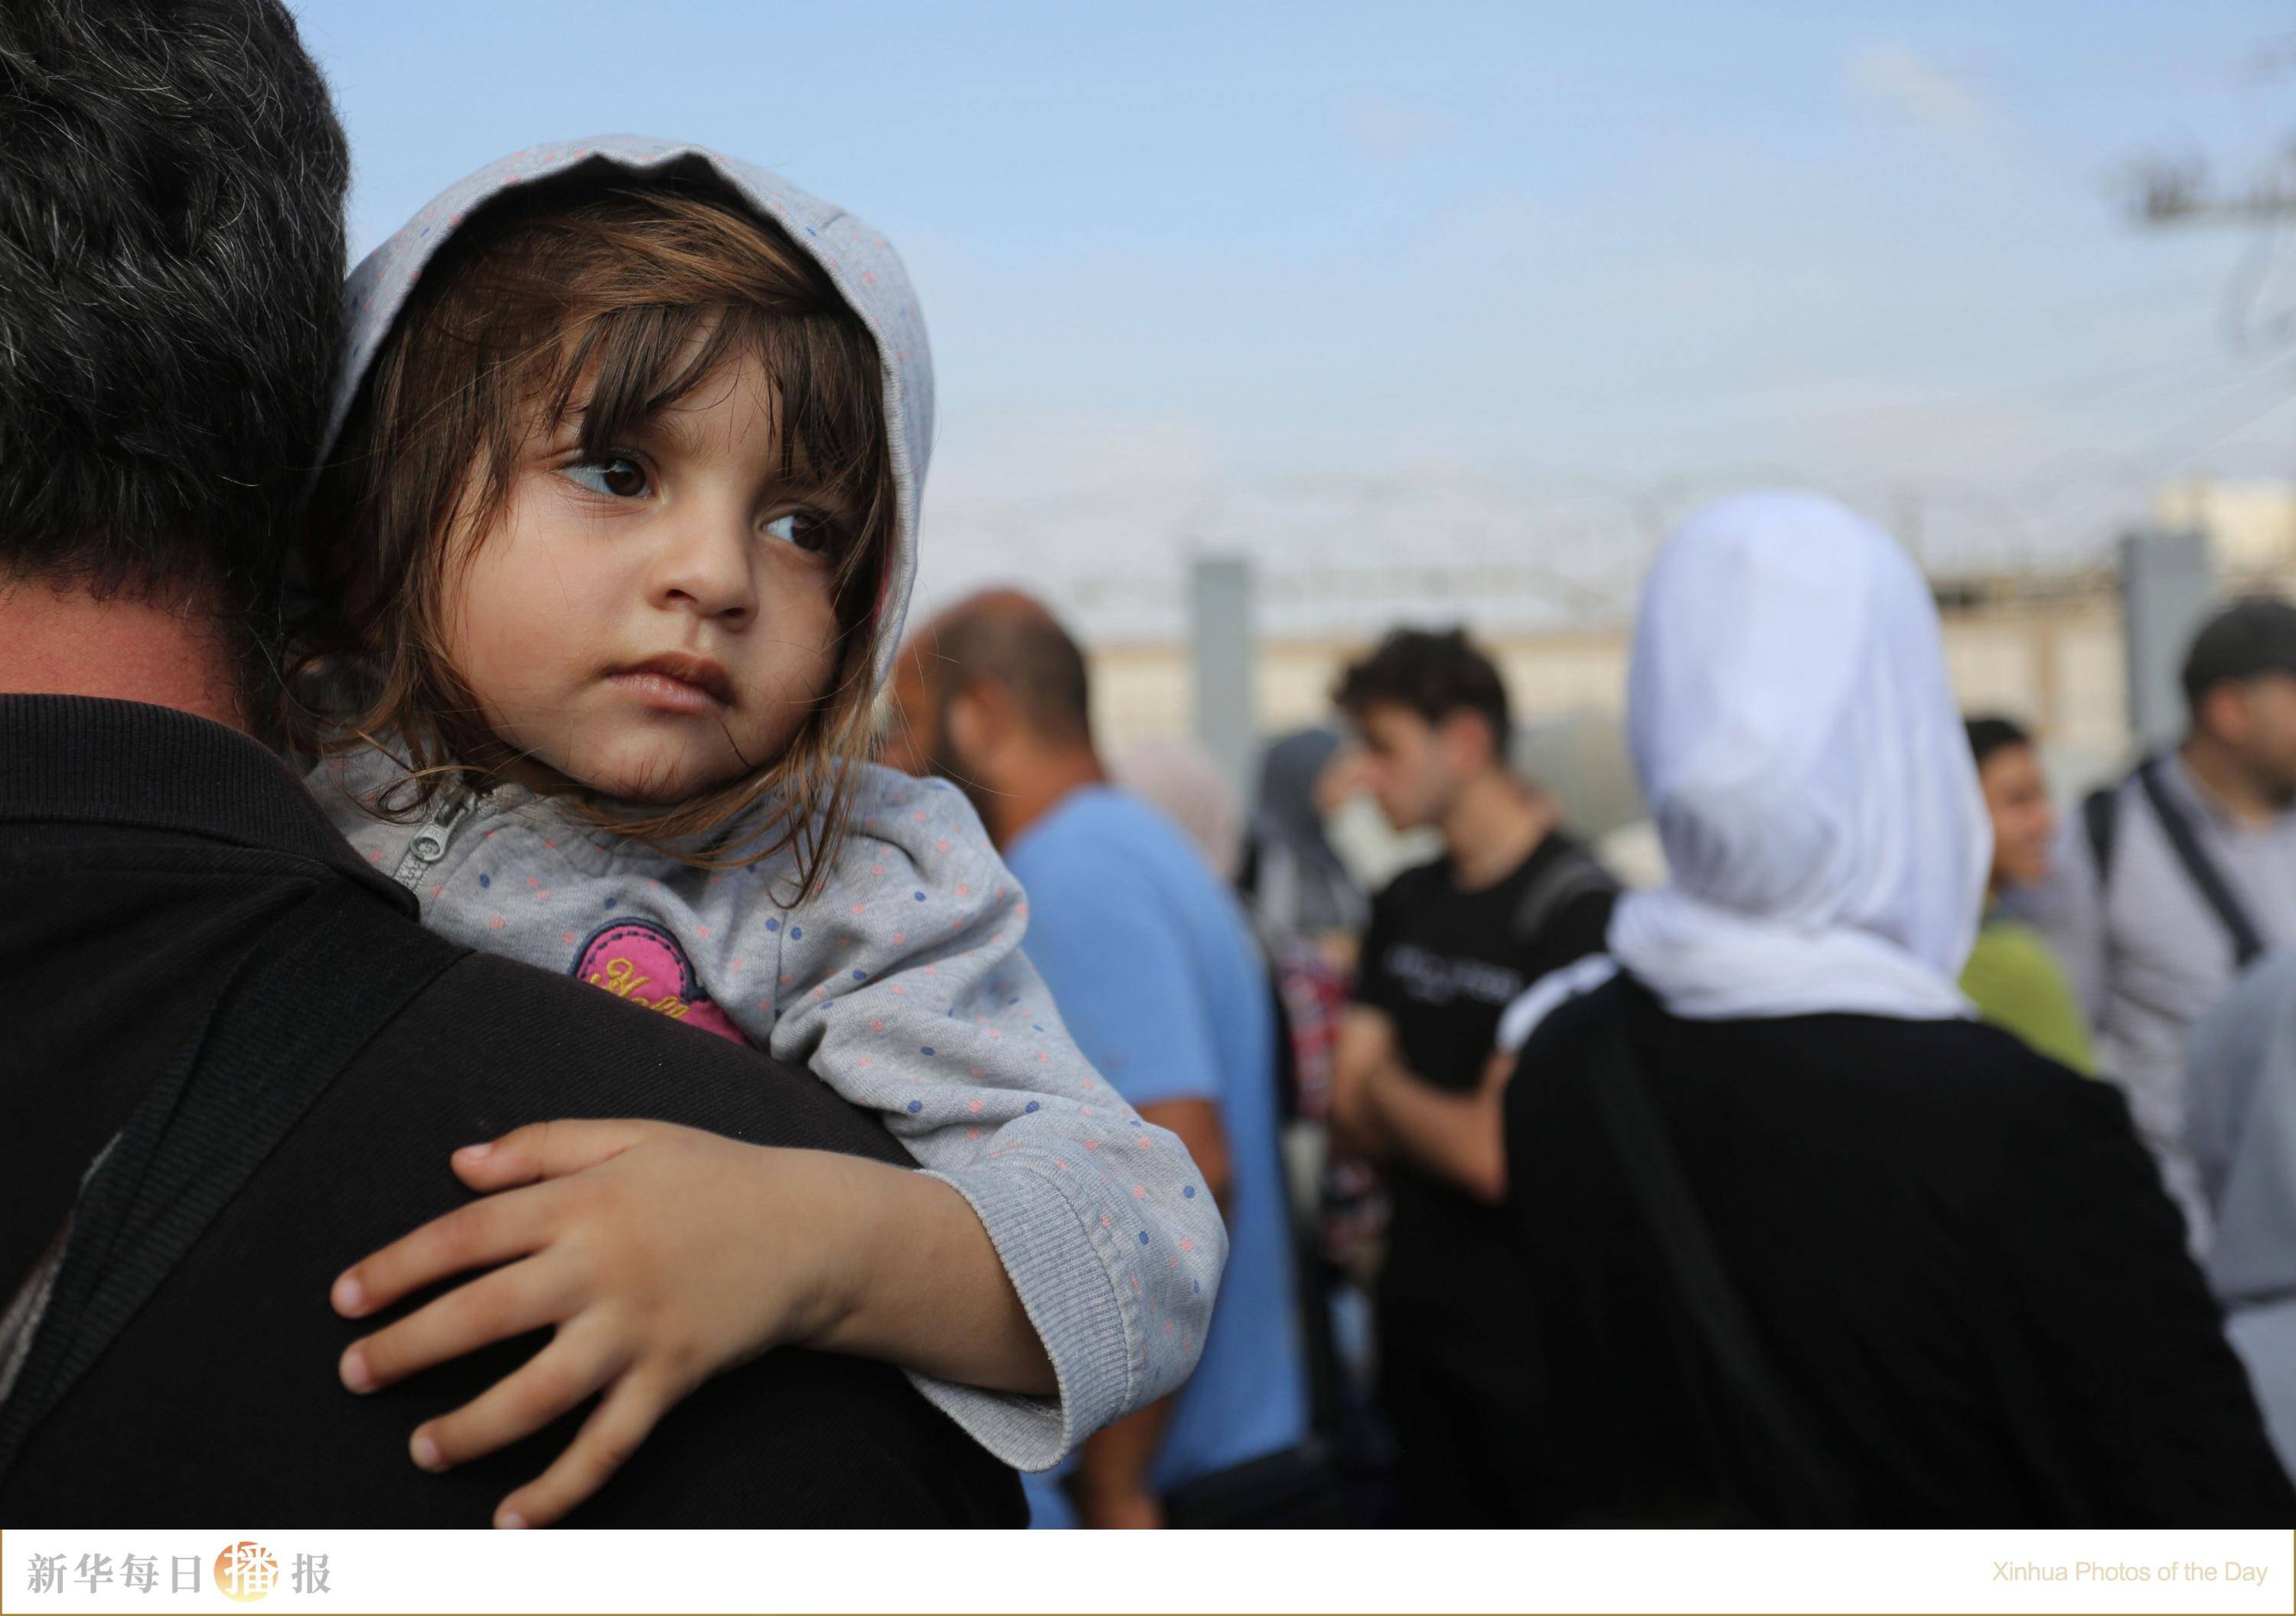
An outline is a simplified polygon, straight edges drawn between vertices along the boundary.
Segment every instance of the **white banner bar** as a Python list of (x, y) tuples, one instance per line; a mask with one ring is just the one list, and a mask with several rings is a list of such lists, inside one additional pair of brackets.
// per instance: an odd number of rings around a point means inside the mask
[(16, 1530), (0, 1534), (0, 1611), (55, 1612), (265, 1611), (288, 1612), (2288, 1612), (2296, 1603), (2296, 1534), (2284, 1531), (1449, 1531), (1090, 1534), (862, 1532), (222, 1530)]

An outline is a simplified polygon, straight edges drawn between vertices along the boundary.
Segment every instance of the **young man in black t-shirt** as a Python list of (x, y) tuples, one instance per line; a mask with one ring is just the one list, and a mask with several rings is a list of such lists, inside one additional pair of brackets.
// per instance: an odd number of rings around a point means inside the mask
[(1554, 805), (1507, 769), (1508, 703), (1496, 669), (1457, 633), (1396, 632), (1343, 676), (1334, 698), (1357, 725), (1371, 790), (1398, 830), (1432, 825), (1444, 837), (1444, 857), (1401, 875), (1376, 899), (1336, 1060), (1334, 1122), (1342, 1140), (1393, 1158), (1394, 1206), (1390, 1248), (1378, 1300), (1383, 1397), (1397, 1430), (1406, 1520), (1423, 1525), (1523, 1524), (1552, 1509), (1535, 1458), (1543, 1445), (1526, 1290), (1507, 1222), (1500, 1093), (1506, 1072), (1492, 1057), (1501, 1011), (1538, 979), (1602, 948), (1616, 884), (1557, 828)]

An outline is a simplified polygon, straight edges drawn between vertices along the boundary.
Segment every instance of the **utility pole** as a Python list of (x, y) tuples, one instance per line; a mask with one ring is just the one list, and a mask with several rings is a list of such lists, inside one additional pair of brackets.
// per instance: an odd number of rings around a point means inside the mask
[[(2128, 721), (2139, 746), (2165, 746), (2177, 739), (2184, 714), (2176, 674), (2191, 635), (2204, 616), (2216, 586), (2211, 553), (2205, 532), (2146, 532), (2124, 536), (2120, 552)], [(2135, 171), (2134, 219), (2140, 228), (2157, 229), (2200, 224), (2276, 228), (2280, 220), (2296, 216), (2296, 143), (2291, 143), (2275, 170), (2244, 191), (2212, 191), (2204, 159), (2140, 164)], [(2245, 278), (2252, 298), (2261, 275)], [(2268, 235), (2259, 243), (2268, 249)]]
[(2134, 172), (2136, 222), (2144, 228), (2200, 224), (2253, 224), (2296, 216), (2296, 143), (2284, 153), (2279, 171), (2244, 192), (2210, 192), (2205, 160), (2157, 160), (2138, 164)]
[(1899, 540), (1918, 567), (1926, 572), (1924, 549), (1923, 495), (1919, 488), (1907, 484), (1898, 491), (1896, 519)]
[(1251, 566), (1242, 558), (1199, 557), (1192, 569), (1192, 639), (1195, 738), (1235, 791), (1237, 802), (1249, 804), (1253, 796), (1257, 739)]

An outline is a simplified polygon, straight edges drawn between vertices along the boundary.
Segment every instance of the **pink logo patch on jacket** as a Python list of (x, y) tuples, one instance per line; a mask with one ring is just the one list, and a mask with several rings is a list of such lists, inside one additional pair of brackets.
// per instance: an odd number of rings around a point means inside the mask
[(570, 974), (628, 1001), (747, 1046), (748, 1041), (723, 1010), (700, 993), (697, 977), (677, 939), (665, 927), (652, 919), (630, 918), (608, 924), (594, 932), (578, 951)]

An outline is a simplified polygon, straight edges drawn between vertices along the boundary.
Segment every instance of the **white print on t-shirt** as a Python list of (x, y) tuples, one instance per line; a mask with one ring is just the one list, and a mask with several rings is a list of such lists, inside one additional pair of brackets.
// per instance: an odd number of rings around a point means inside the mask
[(1525, 983), (1520, 972), (1472, 958), (1455, 959), (1436, 955), (1414, 943), (1399, 943), (1389, 948), (1383, 961), (1386, 970), (1414, 1001), (1440, 1006), (1463, 997), (1492, 1006), (1505, 1006), (1522, 992)]

